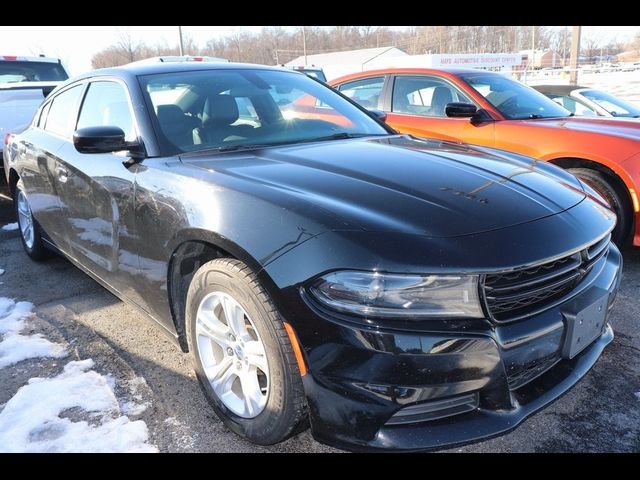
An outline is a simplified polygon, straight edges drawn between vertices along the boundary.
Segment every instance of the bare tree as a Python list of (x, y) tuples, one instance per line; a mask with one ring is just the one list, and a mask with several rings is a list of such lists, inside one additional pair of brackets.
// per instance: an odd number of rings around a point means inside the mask
[(600, 55), (600, 51), (603, 46), (603, 34), (596, 32), (591, 32), (585, 35), (582, 35), (581, 42), (582, 51), (585, 56), (589, 59), (593, 59), (595, 57)]
[(636, 52), (637, 55), (640, 55), (640, 32), (637, 32), (635, 36), (630, 45), (632, 50)]
[[(514, 52), (531, 48), (532, 26), (445, 26), (409, 27), (403, 30), (395, 30), (382, 26), (355, 26), (313, 27), (305, 27), (306, 50), (308, 54), (321, 53), (373, 47), (394, 46), (411, 54), (434, 53), (481, 53)], [(189, 36), (185, 40), (185, 52), (189, 54), (200, 54), (227, 58), (231, 60), (266, 64), (285, 63), (303, 54), (302, 35), (299, 29), (286, 30), (281, 27), (266, 27), (256, 33), (236, 31), (226, 37), (211, 39), (201, 49)], [(177, 54), (177, 46), (170, 46), (165, 43), (149, 46), (133, 41), (129, 31), (122, 31), (116, 43), (97, 53), (92, 60), (94, 67), (118, 65), (154, 55)], [(539, 27), (535, 28), (536, 48), (554, 48), (560, 54), (569, 48), (565, 30), (559, 30), (555, 27)]]
[(133, 40), (130, 30), (128, 28), (124, 30), (120, 30), (118, 35), (118, 39), (115, 45), (116, 49), (123, 55), (128, 62), (132, 62), (138, 60), (139, 54), (142, 48), (142, 44)]

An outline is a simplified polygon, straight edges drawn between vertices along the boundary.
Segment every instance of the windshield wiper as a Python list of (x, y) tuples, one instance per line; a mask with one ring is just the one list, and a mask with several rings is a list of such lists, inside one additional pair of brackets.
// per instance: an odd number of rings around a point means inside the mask
[(538, 119), (543, 118), (543, 116), (539, 114), (537, 114), (531, 113), (533, 114), (529, 114), (528, 119)]
[(277, 143), (273, 143), (271, 144), (246, 144), (226, 145), (218, 147), (211, 149), (219, 152), (223, 152), (234, 151), (255, 149), (271, 147), (273, 146), (280, 145)]
[(379, 134), (357, 133), (340, 132), (330, 135), (305, 139), (300, 140), (300, 142), (308, 142), (325, 141), (343, 139), (357, 138), (371, 136), (385, 136), (391, 134)]
[(354, 133), (340, 132), (327, 136), (301, 139), (297, 140), (290, 140), (279, 142), (260, 144), (239, 144), (225, 145), (187, 152), (184, 154), (197, 154), (214, 152), (219, 153), (236, 151), (249, 150), (282, 146), (304, 143), (309, 143), (319, 141), (325, 141), (339, 139), (355, 138), (369, 136), (386, 136), (392, 134), (376, 134)]

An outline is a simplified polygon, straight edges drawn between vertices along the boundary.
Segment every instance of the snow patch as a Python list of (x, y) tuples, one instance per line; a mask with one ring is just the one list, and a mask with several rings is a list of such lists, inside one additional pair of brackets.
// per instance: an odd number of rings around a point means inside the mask
[(10, 223), (3, 226), (2, 229), (4, 231), (13, 231), (18, 230), (19, 227), (17, 222), (13, 222), (15, 223)]
[(634, 394), (637, 399), (640, 400), (640, 391), (636, 392)]
[(174, 441), (181, 449), (189, 451), (193, 449), (195, 445), (195, 435), (197, 438), (197, 433), (196, 433), (185, 425), (175, 417), (167, 417), (163, 423), (170, 427), (170, 429)]
[[(131, 421), (125, 416), (118, 416), (119, 410), (118, 402), (106, 377), (91, 369), (95, 365), (92, 359), (80, 361), (70, 361), (61, 374), (52, 378), (33, 378), (10, 399), (0, 413), (0, 452), (156, 452), (158, 448), (148, 443), (148, 429), (143, 421)], [(95, 414), (96, 426), (84, 421), (74, 421), (63, 416), (69, 409), (78, 409)]]
[(5, 272), (5, 270), (1, 268), (0, 269), (0, 275), (3, 275)]
[(142, 414), (148, 408), (152, 405), (148, 402), (143, 402), (143, 397), (140, 391), (141, 388), (149, 388), (144, 378), (140, 377), (135, 377), (127, 382), (127, 388), (134, 401), (125, 401), (120, 404), (121, 409), (124, 414), (134, 416)]
[(33, 304), (29, 302), (17, 302), (8, 298), (0, 297), (0, 334), (2, 338), (0, 345), (0, 369), (27, 359), (41, 357), (61, 358), (67, 355), (63, 345), (51, 342), (39, 334), (25, 336), (19, 333), (25, 326), (25, 319), (32, 315)]

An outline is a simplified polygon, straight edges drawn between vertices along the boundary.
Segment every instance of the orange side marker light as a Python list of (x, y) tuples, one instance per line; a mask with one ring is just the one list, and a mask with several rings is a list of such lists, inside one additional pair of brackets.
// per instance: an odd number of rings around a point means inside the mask
[(290, 340), (296, 359), (300, 372), (301, 376), (307, 375), (307, 368), (301, 348), (296, 335), (293, 329), (289, 323), (283, 322), (286, 331)]

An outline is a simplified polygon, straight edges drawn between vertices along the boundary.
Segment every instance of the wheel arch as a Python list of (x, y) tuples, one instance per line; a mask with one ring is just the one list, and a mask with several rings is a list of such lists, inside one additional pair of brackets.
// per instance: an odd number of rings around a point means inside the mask
[(185, 310), (187, 293), (193, 277), (199, 268), (204, 264), (217, 258), (233, 258), (246, 264), (260, 279), (265, 289), (271, 294), (275, 285), (262, 266), (252, 255), (237, 244), (229, 239), (210, 231), (198, 229), (189, 229), (180, 233), (171, 244), (171, 253), (167, 274), (167, 288), (172, 319), (178, 338), (179, 345), (184, 352), (188, 352), (185, 324)]
[(629, 215), (630, 223), (625, 234), (626, 239), (634, 230), (634, 222), (635, 214), (633, 206), (633, 200), (630, 193), (628, 182), (614, 169), (600, 162), (576, 157), (561, 157), (553, 159), (547, 161), (564, 169), (579, 168), (590, 169), (603, 174), (611, 181), (611, 184), (624, 201), (624, 206)]

